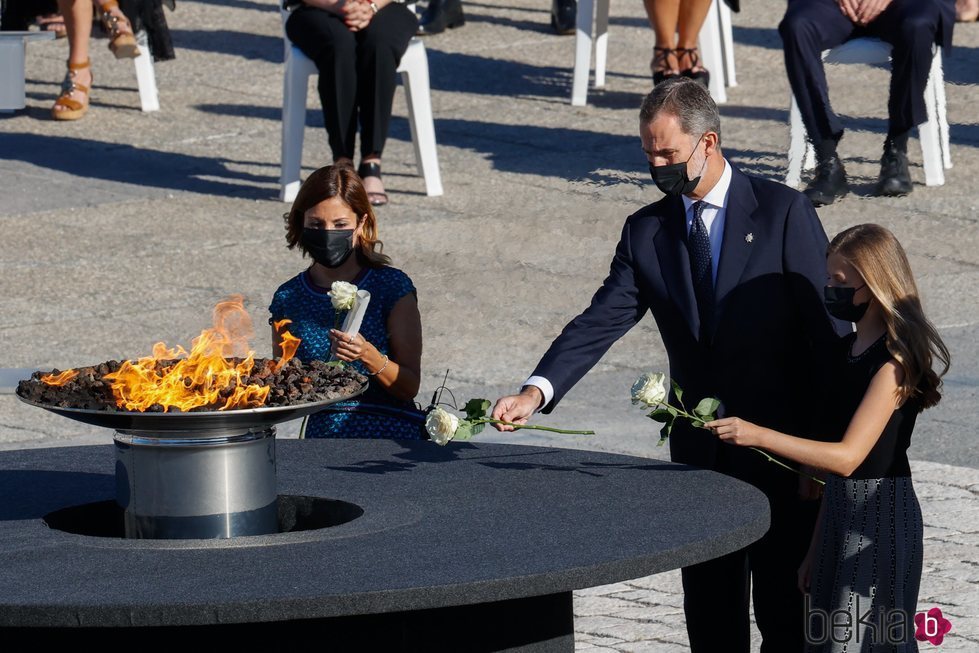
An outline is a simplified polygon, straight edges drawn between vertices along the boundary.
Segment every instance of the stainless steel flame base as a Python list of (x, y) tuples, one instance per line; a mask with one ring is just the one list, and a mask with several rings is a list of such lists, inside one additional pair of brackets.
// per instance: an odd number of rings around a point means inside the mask
[(224, 538), (275, 533), (278, 529), (275, 448), (275, 427), (271, 427), (232, 435), (193, 432), (155, 436), (143, 431), (135, 432), (117, 431), (114, 437), (116, 456), (116, 501), (124, 509), (126, 538), (150, 539)]

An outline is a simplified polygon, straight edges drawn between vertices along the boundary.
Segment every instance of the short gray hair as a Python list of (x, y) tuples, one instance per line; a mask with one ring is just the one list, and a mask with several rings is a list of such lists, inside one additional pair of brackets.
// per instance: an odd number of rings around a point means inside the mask
[(718, 136), (718, 145), (721, 141), (720, 116), (716, 105), (706, 88), (701, 84), (689, 78), (677, 77), (665, 81), (659, 84), (644, 98), (640, 110), (640, 123), (644, 126), (650, 123), (663, 111), (673, 115), (677, 118), (684, 133), (693, 137), (698, 137), (707, 132), (715, 132)]

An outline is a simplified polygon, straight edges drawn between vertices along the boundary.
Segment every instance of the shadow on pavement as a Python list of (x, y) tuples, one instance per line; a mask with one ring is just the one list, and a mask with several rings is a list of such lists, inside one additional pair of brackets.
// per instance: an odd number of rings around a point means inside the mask
[(267, 199), (278, 191), (266, 186), (277, 181), (278, 162), (264, 165), (275, 166), (268, 176), (252, 174), (229, 168), (235, 165), (260, 166), (263, 162), (237, 161), (215, 157), (201, 157), (84, 139), (32, 134), (0, 134), (0, 149), (7, 159), (21, 161), (46, 169), (58, 171), (82, 178), (98, 179), (112, 182), (242, 198)]

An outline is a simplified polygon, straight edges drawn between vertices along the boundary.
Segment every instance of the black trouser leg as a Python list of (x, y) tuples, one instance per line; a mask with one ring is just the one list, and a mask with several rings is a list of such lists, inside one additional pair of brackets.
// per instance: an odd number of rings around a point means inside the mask
[(681, 573), (684, 596), (684, 612), (691, 653), (748, 653), (750, 649), (749, 582), (748, 549), (741, 549), (720, 557), (698, 564), (682, 568)]
[(356, 42), (357, 99), (361, 129), (361, 157), (382, 154), (388, 133), (397, 78), (397, 67), (412, 37), (417, 31), (417, 17), (402, 4), (392, 3), (387, 5), (376, 14), (367, 28), (357, 33)]
[(344, 157), (353, 159), (356, 134), (356, 100), (357, 84), (355, 35), (346, 26), (340, 17), (327, 11), (311, 7), (302, 7), (293, 11), (286, 25), (286, 33), (290, 40), (315, 62), (319, 71), (318, 86), (329, 143), (334, 159)]
[(888, 133), (892, 135), (901, 134), (928, 120), (924, 95), (933, 57), (933, 48), (940, 19), (939, 9), (937, 3), (914, 0), (894, 0), (882, 14), (868, 26), (867, 32), (892, 45), (892, 70), (888, 105), (889, 125)]
[(790, 495), (771, 502), (772, 524), (765, 536), (749, 547), (748, 557), (752, 575), (754, 611), (757, 626), (762, 636), (761, 653), (803, 652), (805, 643), (803, 594), (797, 588), (797, 571), (809, 547), (819, 506), (819, 501), (802, 501)]
[(786, 13), (779, 26), (779, 32), (782, 38), (786, 72), (810, 140), (814, 141), (839, 140), (844, 130), (841, 122), (830, 106), (827, 83), (821, 56), (823, 50), (837, 46), (849, 38), (855, 29), (853, 24), (842, 14), (837, 0), (790, 0)]

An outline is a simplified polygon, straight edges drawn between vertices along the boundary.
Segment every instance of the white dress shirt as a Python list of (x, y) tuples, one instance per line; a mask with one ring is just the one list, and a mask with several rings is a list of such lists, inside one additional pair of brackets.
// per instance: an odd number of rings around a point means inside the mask
[[(702, 199), (706, 203), (701, 216), (707, 230), (711, 246), (712, 277), (716, 288), (718, 266), (721, 250), (732, 171), (726, 159), (722, 159), (724, 166), (721, 176), (718, 181)], [(554, 395), (553, 385), (543, 376), (530, 376), (522, 386), (535, 386), (540, 390), (544, 398), (539, 410), (551, 402)], [(686, 225), (688, 236), (692, 225), (694, 216), (692, 206), (696, 201), (683, 194), (682, 199), (686, 214)]]

